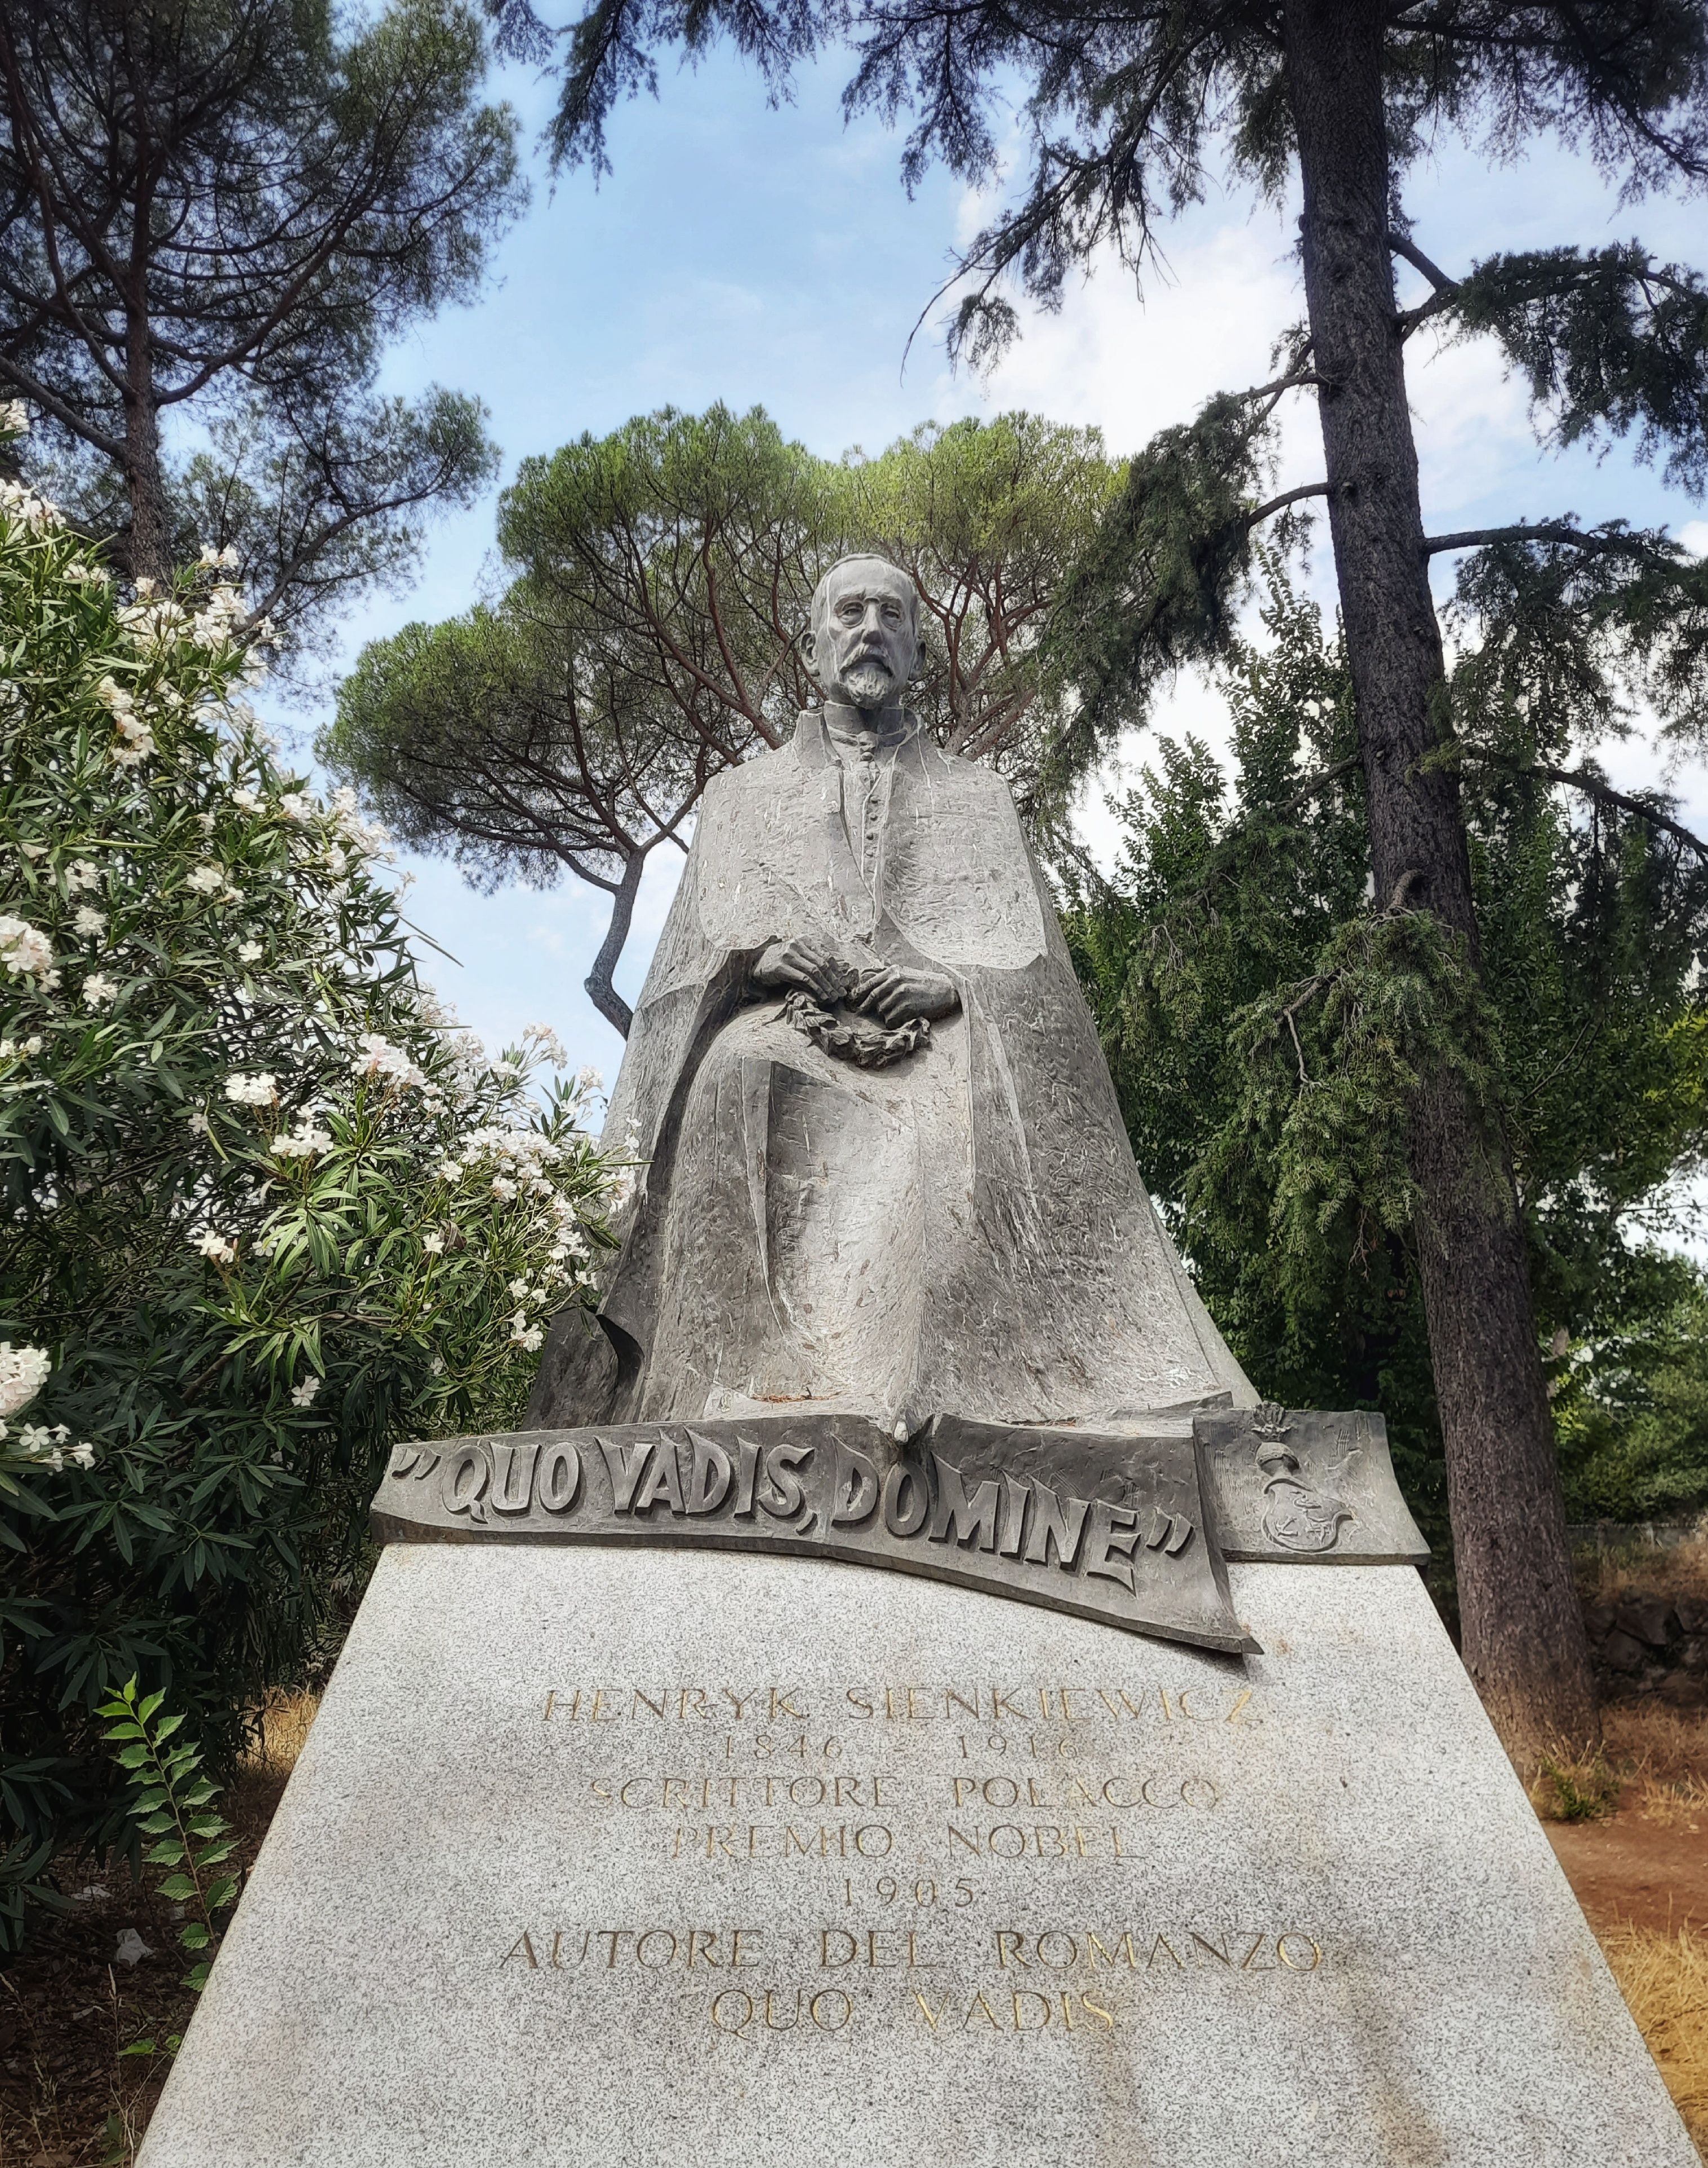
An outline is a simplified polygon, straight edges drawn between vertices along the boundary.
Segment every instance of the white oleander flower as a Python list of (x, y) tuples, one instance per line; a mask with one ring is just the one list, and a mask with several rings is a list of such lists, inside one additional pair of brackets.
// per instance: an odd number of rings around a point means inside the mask
[(282, 793), (279, 800), (280, 810), (289, 820), (301, 822), (310, 817), (314, 810), (313, 800), (310, 794), (300, 792)]
[(10, 914), (0, 914), (0, 961), (13, 975), (43, 979), (51, 968), (53, 951), (48, 937), (27, 922)]
[(233, 804), (239, 810), (252, 814), (261, 811), (264, 802), (259, 794), (249, 786), (236, 788), (231, 794)]
[(204, 1136), (210, 1134), (210, 1125), (207, 1115), (200, 1110), (192, 1110), (188, 1116), (188, 1127), (193, 1134)]
[(109, 1006), (115, 1000), (119, 988), (117, 983), (105, 975), (98, 972), (89, 974), (83, 982), (82, 997), (85, 1006), (93, 1010), (101, 1007)]
[(322, 1380), (317, 1374), (310, 1372), (291, 1390), (290, 1398), (293, 1405), (300, 1409), (307, 1409), (311, 1405), (321, 1387)]
[(264, 946), (260, 941), (250, 938), (240, 944), (236, 953), (239, 961), (247, 964), (259, 960), (265, 954)]
[(233, 1103), (267, 1107), (276, 1103), (278, 1097), (276, 1078), (272, 1072), (260, 1072), (252, 1076), (241, 1072), (233, 1072), (225, 1078), (224, 1088), (225, 1097)]
[(428, 1365), (429, 1375), (437, 1376), (442, 1374), (445, 1367), (443, 1355), (436, 1351)]
[(87, 1441), (82, 1441), (70, 1449), (66, 1456), (74, 1465), (84, 1469), (91, 1469), (96, 1464), (97, 1454), (94, 1446)]
[(88, 588), (104, 590), (112, 585), (112, 575), (106, 568), (85, 561), (75, 561), (65, 567), (63, 577), (71, 583)]
[(509, 1283), (509, 1292), (518, 1299), (526, 1298), (530, 1294), (530, 1283), (528, 1278), (524, 1276), (512, 1280)]
[(39, 1392), (51, 1371), (51, 1360), (45, 1350), (27, 1344), (17, 1346), (8, 1341), (0, 1341), (0, 1416), (10, 1416), (25, 1405)]
[(98, 889), (101, 882), (100, 869), (95, 862), (85, 858), (79, 858), (72, 860), (66, 869), (64, 878), (68, 893)]
[(577, 1093), (602, 1093), (605, 1088), (602, 1071), (591, 1065), (580, 1069), (574, 1081)]
[(29, 411), (24, 401), (13, 398), (0, 405), (0, 435), (16, 436), (27, 433), (30, 427)]
[(9, 480), (0, 480), (0, 518), (16, 520), (29, 531), (37, 533), (64, 523), (59, 507), (49, 500), (38, 497), (28, 486)]
[(234, 545), (228, 545), (216, 550), (211, 545), (204, 543), (201, 547), (199, 562), (201, 568), (208, 569), (236, 568), (241, 561)]
[(425, 1073), (403, 1049), (392, 1045), (381, 1034), (369, 1033), (359, 1035), (358, 1053), (353, 1059), (353, 1067), (357, 1076), (384, 1078), (406, 1087), (422, 1087), (427, 1082)]
[(275, 1156), (285, 1158), (307, 1158), (332, 1150), (334, 1147), (334, 1139), (329, 1132), (315, 1125), (311, 1115), (305, 1113), (300, 1117), (294, 1132), (274, 1136), (271, 1149)]
[(501, 1202), (513, 1201), (517, 1193), (517, 1187), (516, 1182), (500, 1175), (493, 1178), (491, 1183), (491, 1193)]
[(435, 1171), (440, 1178), (448, 1182), (454, 1182), (459, 1179), (464, 1172), (464, 1166), (456, 1159), (448, 1159), (441, 1161)]
[(104, 932), (107, 922), (106, 915), (93, 907), (85, 905), (78, 907), (74, 915), (72, 922), (75, 932), (80, 936), (91, 938), (98, 937)]
[(209, 895), (219, 891), (225, 885), (226, 877), (223, 868), (210, 863), (198, 866), (187, 877), (186, 886), (194, 892)]
[(436, 1230), (422, 1235), (422, 1249), (427, 1254), (436, 1256), (443, 1253), (445, 1246), (443, 1235)]
[(201, 1255), (219, 1265), (228, 1265), (235, 1262), (237, 1253), (235, 1245), (209, 1226), (193, 1232), (192, 1241)]

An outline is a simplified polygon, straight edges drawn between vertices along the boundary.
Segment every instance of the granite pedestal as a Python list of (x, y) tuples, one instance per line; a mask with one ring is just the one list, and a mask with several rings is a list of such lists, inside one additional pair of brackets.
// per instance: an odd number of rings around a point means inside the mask
[(1231, 1594), (1263, 1654), (1219, 1656), (931, 1581), (812, 1560), (592, 1547), (395, 1544), (385, 1552), (142, 2149), (140, 2168), (654, 2168), (700, 2157), (741, 2168), (1030, 2168), (1069, 2160), (1092, 2168), (1695, 2168), (1695, 2156), (1559, 1868), (1412, 1569), (1236, 1563)]

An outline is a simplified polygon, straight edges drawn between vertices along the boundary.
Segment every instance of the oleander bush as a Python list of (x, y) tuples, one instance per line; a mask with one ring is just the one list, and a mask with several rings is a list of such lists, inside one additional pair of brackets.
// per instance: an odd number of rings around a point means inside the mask
[(512, 1422), (524, 1401), (545, 1319), (586, 1284), (613, 1193), (629, 1178), (600, 1159), (580, 1121), (597, 1079), (534, 1082), (561, 1050), (543, 1027), (496, 1061), (448, 1019), (417, 976), (375, 831), (342, 792), (324, 805), (289, 768), (246, 704), (264, 640), (213, 556), (167, 589), (125, 590), (41, 498), (0, 481), (0, 1940), (16, 1939), (32, 1899), (52, 1901), (55, 1855), (125, 1840), (123, 1791), (102, 1748), (98, 1708), (131, 1679), (167, 1695), (215, 1770), (232, 1758), (265, 1692), (301, 1682), (324, 1663), (365, 1570), (365, 1510), (391, 1441)]

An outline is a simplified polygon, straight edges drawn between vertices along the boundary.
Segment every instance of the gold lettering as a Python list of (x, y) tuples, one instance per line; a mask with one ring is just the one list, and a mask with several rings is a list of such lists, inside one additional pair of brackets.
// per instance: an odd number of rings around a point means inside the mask
[[(1016, 2032), (1026, 2030), (1042, 2030), (1046, 2028), (1050, 2022), (1051, 2006), (1048, 1996), (1036, 1991), (1018, 1990), (1012, 1993), (1014, 2029)], [(1021, 2002), (1036, 2003), (1041, 2006), (1042, 2017), (1036, 2026), (1023, 2025), (1021, 2019)]]
[(796, 1692), (798, 1689), (789, 1689), (787, 1693), (773, 1687), (769, 1689), (769, 1720), (775, 1723), (781, 1713), (798, 1721), (805, 1721), (805, 1713), (795, 1707), (788, 1698), (788, 1692)]
[(916, 1989), (914, 1992), (914, 1998), (934, 2033), (947, 2008), (947, 1996), (943, 2006), (934, 2013), (924, 1995)]
[(1017, 1931), (995, 1930), (999, 1969), (1006, 1969), (1010, 1960), (1009, 1945), (1013, 1944), (1012, 1962), (1019, 1968), (1027, 1968), (1030, 1963), (1023, 1952), (1024, 1936)]
[(538, 1963), (528, 1931), (524, 1929), (517, 1941), (501, 1960), (501, 1969), (512, 1958), (519, 1955), (524, 1958), (528, 1969), (538, 1969)]
[(1148, 1969), (1154, 1967), (1157, 1960), (1159, 1952), (1166, 1952), (1168, 1957), (1175, 1965), (1178, 1969), (1184, 1970), (1184, 1965), (1172, 1947), (1162, 1935), (1159, 1934), (1156, 1937), (1148, 1961)]
[(756, 1953), (745, 1961), (742, 1948), (743, 1937), (751, 1937), (756, 1943), (762, 1941), (764, 1930), (736, 1927), (730, 1930), (730, 1969), (752, 1969), (761, 1961)]
[(1083, 2008), (1089, 2014), (1101, 2020), (1107, 2029), (1113, 2029), (1115, 2022), (1112, 2015), (1107, 2008), (1094, 2001), (1087, 1995), (1082, 1994), (1080, 1999)]
[(660, 1720), (666, 1719), (668, 1693), (662, 1693), (655, 1703), (642, 1690), (637, 1687), (632, 1689), (630, 1714), (632, 1719), (636, 1714), (636, 1703), (643, 1704)]
[(970, 2026), (975, 2014), (979, 2014), (999, 2033), (1002, 2029), (1000, 2023), (985, 2000), (984, 1994), (981, 1990), (975, 1996), (968, 2009), (967, 2024)]
[[(1112, 1967), (1117, 1960), (1098, 1936), (1088, 1932), (1086, 1935), (1086, 1951), (1088, 1964), (1091, 1969), (1095, 1969), (1097, 1958), (1100, 1955), (1106, 1963)], [(1132, 1932), (1129, 1929), (1122, 1936), (1117, 1947), (1130, 1969), (1137, 1969), (1137, 1961)]]
[(1219, 1946), (1211, 1942), (1194, 1930), (1190, 1932), (1191, 1939), (1226, 1968), (1232, 1969), (1232, 1962), (1228, 1954), (1225, 1944)]
[[(1281, 1963), (1290, 1969), (1302, 1972), (1314, 1971), (1321, 1962), (1322, 1953), (1319, 1947), (1312, 1937), (1293, 1931), (1287, 1931), (1278, 1938), (1276, 1947)], [(1304, 1942), (1310, 1953), (1308, 1963), (1299, 1963), (1288, 1955), (1287, 1945), (1290, 1941)]]
[[(856, 1937), (847, 1930), (837, 1928), (823, 1928), (820, 1932), (820, 1969), (835, 1969), (853, 1962), (858, 1953), (858, 1945)], [(846, 1947), (839, 1955), (831, 1955), (832, 1938)]]
[(1273, 1965), (1257, 1964), (1254, 1962), (1259, 1952), (1265, 1945), (1265, 1937), (1260, 1932), (1254, 1938), (1239, 1969), (1262, 1971), (1276, 1969)]

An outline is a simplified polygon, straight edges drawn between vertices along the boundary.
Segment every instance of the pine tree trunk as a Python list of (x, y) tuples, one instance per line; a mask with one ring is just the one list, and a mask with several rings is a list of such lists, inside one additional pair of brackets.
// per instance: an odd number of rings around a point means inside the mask
[[(1421, 763), (1448, 730), (1442, 647), (1428, 579), (1417, 471), (1387, 245), (1389, 177), (1382, 88), (1382, 13), (1363, 0), (1284, 0), (1288, 70), (1303, 183), (1303, 268), (1329, 490), (1329, 511), (1366, 784), (1376, 895), (1385, 903), (1400, 890), (1477, 947), (1467, 850), (1453, 774)], [(1510, 1166), (1499, 1156), (1493, 1169), (1472, 1108), (1452, 1079), (1427, 1078), (1411, 1113), (1410, 1163), (1423, 1199), (1416, 1237), (1446, 1464), (1465, 1662), (1509, 1751), (1523, 1764), (1552, 1746), (1580, 1750), (1596, 1737), (1597, 1720), (1584, 1628), (1573, 1586), (1560, 1481)]]
[(150, 323), (146, 311), (133, 310), (127, 317), (125, 476), (131, 515), (127, 554), (131, 578), (148, 578), (162, 586), (170, 580), (173, 571), (164, 473), (162, 464)]
[(583, 986), (597, 1011), (626, 1040), (633, 1022), (632, 1008), (614, 989), (613, 975), (631, 927), (634, 910), (645, 864), (645, 853), (637, 853), (626, 861), (621, 880), (614, 893), (612, 914), (606, 935)]

